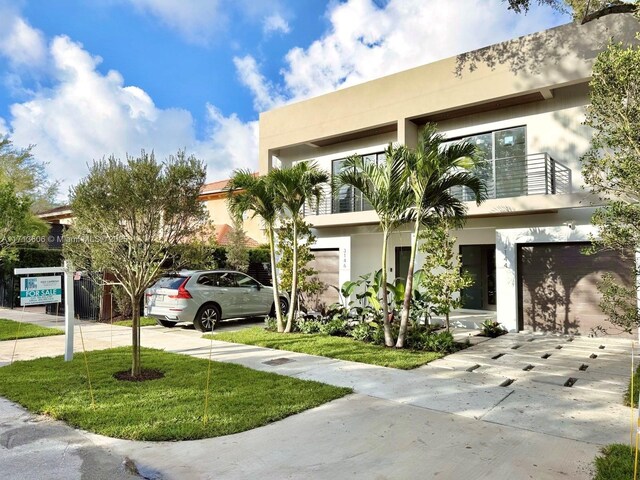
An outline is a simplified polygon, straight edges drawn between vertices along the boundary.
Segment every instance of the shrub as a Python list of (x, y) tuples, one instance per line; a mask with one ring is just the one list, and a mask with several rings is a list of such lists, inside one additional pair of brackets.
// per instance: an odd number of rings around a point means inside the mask
[(457, 346), (451, 333), (446, 331), (444, 331), (437, 333), (431, 333), (426, 335), (424, 341), (424, 349), (430, 351), (441, 353), (450, 353), (457, 350)]
[(499, 323), (495, 321), (490, 320), (486, 320), (482, 325), (482, 335), (488, 337), (495, 338), (502, 335), (508, 333), (506, 329)]
[(270, 317), (266, 317), (265, 320), (265, 330), (272, 332), (276, 332), (277, 330), (277, 322), (276, 318)]
[(320, 320), (314, 318), (306, 317), (301, 317), (296, 320), (295, 325), (295, 329), (301, 333), (306, 334), (312, 334), (320, 332), (322, 324)]
[(347, 320), (338, 317), (332, 319), (327, 322), (320, 324), (319, 331), (323, 334), (335, 336), (343, 336), (347, 335), (349, 328)]
[(356, 340), (366, 342), (372, 342), (374, 338), (375, 332), (378, 328), (379, 330), (378, 324), (365, 322), (361, 322), (354, 326), (349, 333), (349, 335)]

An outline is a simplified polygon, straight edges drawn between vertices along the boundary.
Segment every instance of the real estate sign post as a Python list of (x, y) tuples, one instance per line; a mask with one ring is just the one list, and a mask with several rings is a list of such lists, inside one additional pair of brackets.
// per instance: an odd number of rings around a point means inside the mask
[(65, 309), (65, 361), (71, 361), (73, 357), (74, 311), (73, 272), (72, 266), (66, 260), (63, 267), (29, 268), (14, 268), (14, 275), (50, 275), (45, 276), (20, 278), (20, 292), (21, 306), (41, 305), (51, 303), (57, 303), (61, 301), (62, 292), (60, 276), (50, 274), (64, 273)]

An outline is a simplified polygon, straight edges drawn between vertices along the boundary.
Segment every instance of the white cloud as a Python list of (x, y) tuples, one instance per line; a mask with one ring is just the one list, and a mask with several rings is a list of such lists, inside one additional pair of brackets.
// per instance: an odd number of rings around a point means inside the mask
[(258, 152), (258, 121), (252, 121), (245, 123), (234, 114), (226, 118), (214, 105), (207, 105), (207, 112), (210, 125), (210, 129), (208, 137), (200, 146), (203, 156), (209, 159), (210, 170), (217, 173), (209, 176), (211, 181), (218, 179), (228, 178), (232, 171), (239, 168), (257, 170)]
[(228, 19), (222, 8), (220, 0), (126, 0), (140, 11), (149, 13), (161, 20), (164, 24), (180, 33), (183, 37), (192, 43), (201, 44), (206, 44), (220, 28), (224, 27)]
[[(325, 34), (306, 48), (293, 48), (287, 53), (280, 83), (274, 86), (263, 79), (261, 87), (259, 72), (237, 64), (240, 76), (253, 93), (257, 106), (276, 104), (284, 97), (289, 101), (299, 100), (345, 87), (529, 33), (550, 27), (550, 9), (534, 8), (526, 15), (517, 15), (507, 10), (505, 3), (501, 0), (390, 0), (381, 8), (373, 0), (349, 0), (343, 3), (333, 4), (326, 13), (331, 25)], [(267, 91), (273, 98), (264, 98)]]
[(145, 91), (135, 86), (126, 86), (120, 73), (114, 70), (102, 75), (97, 69), (101, 59), (88, 53), (81, 45), (63, 35), (53, 39), (47, 52), (53, 86), (33, 93), (30, 100), (10, 106), (11, 115), (6, 122), (0, 118), (0, 132), (8, 130), (15, 144), (20, 147), (35, 144), (34, 153), (38, 159), (49, 162), (49, 172), (54, 178), (62, 180), (64, 187), (72, 185), (87, 173), (87, 165), (93, 160), (112, 155), (122, 158), (128, 153), (136, 156), (142, 149), (153, 150), (160, 159), (183, 148), (207, 162), (209, 179), (226, 178), (233, 168), (255, 168), (257, 163), (257, 126), (255, 122), (244, 124), (234, 115), (226, 117), (213, 107), (208, 108), (209, 133), (205, 139), (197, 139), (191, 113), (182, 109), (159, 109)]
[(0, 54), (6, 57), (14, 67), (25, 66), (32, 66), (41, 65), (46, 57), (46, 44), (43, 34), (29, 25), (20, 17), (10, 10), (0, 6)]
[(285, 34), (290, 33), (290, 27), (287, 21), (278, 13), (274, 13), (266, 17), (263, 22), (263, 32), (267, 35), (272, 33), (279, 32)]
[(282, 103), (283, 99), (275, 93), (273, 85), (260, 73), (256, 60), (250, 54), (243, 57), (234, 57), (233, 61), (238, 73), (240, 79), (243, 84), (248, 87), (252, 94), (254, 99), (254, 107), (257, 111), (261, 111), (269, 109)]

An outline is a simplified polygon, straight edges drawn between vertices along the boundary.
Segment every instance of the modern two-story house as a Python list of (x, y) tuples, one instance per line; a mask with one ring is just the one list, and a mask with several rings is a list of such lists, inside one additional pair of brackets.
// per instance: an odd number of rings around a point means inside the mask
[[(474, 277), (474, 285), (462, 292), (465, 310), (492, 314), (511, 331), (526, 329), (587, 334), (606, 319), (598, 307), (597, 283), (604, 272), (612, 272), (625, 285), (633, 282), (631, 264), (610, 251), (587, 256), (581, 250), (597, 232), (589, 220), (598, 201), (583, 188), (580, 159), (588, 148), (592, 132), (583, 125), (594, 59), (611, 38), (632, 43), (640, 24), (630, 16), (613, 15), (583, 25), (569, 24), (429, 64), (265, 112), (260, 116), (259, 173), (311, 160), (333, 175), (340, 171), (344, 158), (357, 153), (377, 161), (390, 141), (415, 146), (422, 126), (434, 121), (450, 141), (465, 140), (475, 143), (486, 159), (477, 169), (488, 185), (489, 199), (479, 206), (469, 201), (466, 227), (454, 232), (464, 268)], [(314, 248), (323, 279), (335, 285), (379, 269), (382, 238), (375, 213), (358, 192), (346, 187), (332, 193), (328, 187), (324, 202), (305, 213), (318, 238)], [(390, 277), (405, 277), (411, 232), (402, 228), (392, 235), (388, 260)]]

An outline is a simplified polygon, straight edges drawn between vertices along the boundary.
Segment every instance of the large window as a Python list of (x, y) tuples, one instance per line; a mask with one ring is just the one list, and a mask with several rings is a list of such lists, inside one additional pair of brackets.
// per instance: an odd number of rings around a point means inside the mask
[[(363, 197), (361, 192), (353, 187), (349, 186), (343, 186), (334, 192), (332, 202), (332, 213), (338, 213), (364, 211), (373, 209), (370, 203)], [(364, 161), (368, 163), (372, 163), (377, 165), (385, 159), (385, 152), (377, 152), (363, 156)], [(344, 170), (345, 159), (334, 160), (332, 166), (332, 176), (334, 177)]]
[[(444, 143), (444, 145), (466, 141), (476, 146), (480, 157), (483, 162), (479, 163), (475, 173), (486, 182), (490, 197), (499, 198), (516, 196), (527, 193), (526, 126), (520, 126), (511, 128), (482, 133), (454, 139)], [(463, 192), (465, 199), (469, 199), (469, 192)]]

